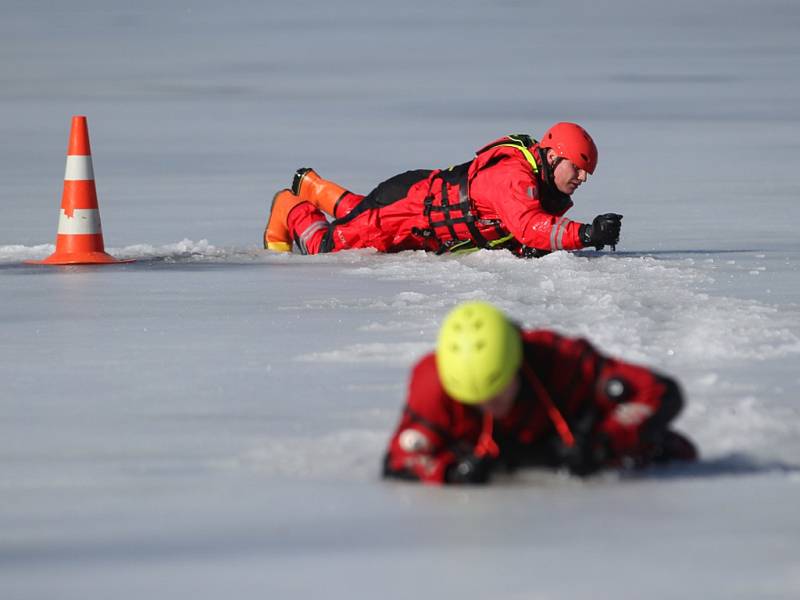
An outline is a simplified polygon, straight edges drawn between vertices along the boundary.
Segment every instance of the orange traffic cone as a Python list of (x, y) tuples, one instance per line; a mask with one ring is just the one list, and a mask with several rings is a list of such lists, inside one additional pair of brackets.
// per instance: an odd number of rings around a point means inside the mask
[(57, 235), (55, 252), (42, 261), (24, 261), (31, 264), (49, 264), (54, 265), (77, 264), (99, 264), (129, 262), (134, 261), (116, 259), (105, 252), (96, 192), (86, 116), (73, 116), (69, 141), (64, 181), (64, 186)]

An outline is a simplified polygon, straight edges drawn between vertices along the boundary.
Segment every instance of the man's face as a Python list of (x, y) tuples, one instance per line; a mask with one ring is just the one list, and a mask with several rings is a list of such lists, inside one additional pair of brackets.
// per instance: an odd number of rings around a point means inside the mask
[(521, 384), (519, 376), (515, 376), (508, 386), (498, 394), (481, 405), (482, 410), (490, 414), (496, 419), (501, 419), (509, 414), (513, 406)]
[(579, 168), (566, 158), (559, 159), (551, 150), (548, 155), (548, 160), (551, 160), (551, 165), (557, 162), (553, 172), (555, 186), (561, 192), (568, 195), (572, 195), (580, 185), (588, 179), (588, 172)]

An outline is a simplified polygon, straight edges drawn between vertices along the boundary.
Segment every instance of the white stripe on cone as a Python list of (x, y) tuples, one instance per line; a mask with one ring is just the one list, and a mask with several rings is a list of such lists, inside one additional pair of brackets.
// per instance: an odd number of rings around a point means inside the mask
[(89, 155), (68, 155), (66, 161), (65, 180), (94, 180), (92, 157)]
[(61, 208), (58, 227), (58, 235), (64, 235), (87, 234), (101, 234), (101, 226), (99, 210), (95, 209), (74, 209), (72, 217), (67, 216), (64, 210)]

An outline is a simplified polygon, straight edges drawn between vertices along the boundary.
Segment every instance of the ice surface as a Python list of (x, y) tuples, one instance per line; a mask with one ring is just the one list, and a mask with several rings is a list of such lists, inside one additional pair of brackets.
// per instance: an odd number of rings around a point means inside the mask
[[(5, 2), (0, 23), (0, 178), (0, 341), (0, 595), (3, 599), (104, 597), (445, 598), (800, 598), (800, 420), (798, 410), (800, 318), (800, 184), (794, 159), (800, 150), (800, 82), (798, 78), (800, 7), (786, 1), (561, 3), (408, 1), (402, 3), (310, 0), (292, 3), (220, 3)], [(629, 476), (610, 474), (582, 483), (557, 474), (525, 473), (485, 490), (458, 490), (385, 483), (378, 478), (381, 455), (402, 403), (408, 366), (432, 345), (439, 320), (454, 303), (471, 297), (494, 301), (524, 324), (589, 337), (599, 348), (671, 373), (681, 380), (689, 402), (677, 425), (699, 442), (704, 459), (697, 465)], [(596, 136), (601, 153), (597, 174), (575, 195), (577, 221), (611, 210), (625, 214), (619, 252), (560, 254), (526, 262), (497, 251), (454, 257), (358, 251), (319, 257), (277, 255), (258, 248), (267, 202), (299, 166), (309, 165), (359, 192), (407, 168), (445, 166), (468, 159), (474, 149), (506, 132), (539, 132), (556, 120), (579, 120)], [(22, 264), (52, 253), (70, 115), (87, 114), (107, 250), (136, 263), (115, 266), (50, 268)]]

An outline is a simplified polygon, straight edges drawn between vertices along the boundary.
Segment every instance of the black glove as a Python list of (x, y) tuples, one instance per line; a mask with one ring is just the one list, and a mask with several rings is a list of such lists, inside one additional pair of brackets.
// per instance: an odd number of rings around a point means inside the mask
[(449, 466), (446, 471), (445, 476), (445, 482), (455, 484), (484, 484), (488, 483), (495, 460), (489, 456), (478, 457), (473, 454), (468, 454)]
[(580, 225), (579, 236), (585, 246), (593, 245), (598, 250), (602, 250), (606, 244), (614, 246), (619, 242), (622, 215), (613, 213), (602, 214), (595, 217), (591, 225), (587, 224)]
[(560, 454), (561, 464), (567, 468), (571, 474), (582, 477), (590, 475), (602, 469), (608, 462), (611, 455), (610, 446), (607, 439), (603, 436), (594, 436), (590, 438), (577, 438), (573, 446), (567, 446), (562, 444)]

